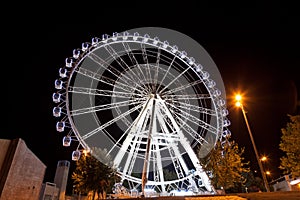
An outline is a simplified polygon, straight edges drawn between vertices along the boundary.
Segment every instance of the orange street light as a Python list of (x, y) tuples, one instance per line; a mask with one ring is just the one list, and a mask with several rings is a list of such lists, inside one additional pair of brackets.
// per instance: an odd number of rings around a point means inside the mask
[(241, 107), (242, 103), (241, 105), (241, 102), (238, 101), (234, 104), (238, 107)]
[(267, 159), (266, 155), (265, 157), (264, 155), (261, 159), (261, 161), (266, 161)]
[(266, 176), (266, 174), (264, 172), (261, 160), (259, 157), (259, 156), (252, 134), (248, 121), (245, 110), (244, 109), (242, 102), (242, 96), (239, 94), (238, 93), (235, 97), (236, 102), (235, 104), (236, 106), (241, 108), (246, 124), (250, 137), (253, 147), (258, 163), (261, 173), (265, 187), (268, 193), (270, 191)]
[(242, 97), (240, 94), (237, 94), (235, 97), (236, 101), (239, 102), (241, 101)]

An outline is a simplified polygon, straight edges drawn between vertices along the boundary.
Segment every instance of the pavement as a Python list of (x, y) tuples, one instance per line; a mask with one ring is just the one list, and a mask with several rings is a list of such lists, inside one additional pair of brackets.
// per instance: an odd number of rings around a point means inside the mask
[[(223, 195), (210, 195), (204, 196), (206, 195), (196, 196), (175, 196), (155, 197), (135, 198), (126, 198), (129, 200), (181, 200), (300, 200), (300, 191), (287, 191), (285, 192), (260, 192), (246, 193), (242, 193)], [(125, 200), (127, 199), (122, 199)]]

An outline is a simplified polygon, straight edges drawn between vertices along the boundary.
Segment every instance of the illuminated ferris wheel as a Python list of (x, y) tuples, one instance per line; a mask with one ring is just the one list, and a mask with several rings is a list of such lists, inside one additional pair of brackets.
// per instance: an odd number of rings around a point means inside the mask
[[(52, 97), (56, 105), (53, 109), (53, 114), (58, 120), (56, 127), (57, 131), (67, 133), (63, 139), (64, 146), (70, 146), (72, 140), (78, 142), (78, 146), (72, 155), (72, 160), (78, 160), (83, 150), (90, 150), (94, 148), (104, 149), (108, 156), (113, 159), (113, 166), (117, 168), (122, 179), (122, 183), (131, 189), (150, 188), (163, 193), (178, 189), (191, 188), (195, 192), (204, 191), (213, 192), (208, 176), (204, 171), (199, 161), (199, 157), (206, 157), (218, 140), (224, 140), (230, 132), (227, 128), (231, 123), (226, 117), (228, 113), (220, 80), (213, 80), (206, 63), (208, 55), (203, 49), (192, 57), (175, 45), (176, 42), (187, 42), (191, 47), (195, 46), (194, 41), (188, 37), (173, 30), (149, 27), (130, 30), (110, 35), (104, 34), (101, 38), (94, 37), (90, 42), (82, 43), (81, 48), (74, 49), (72, 57), (66, 58), (65, 66), (59, 69), (59, 78), (55, 80), (55, 91)], [(173, 44), (169, 41), (160, 39), (172, 36)], [(166, 177), (166, 172), (173, 175)]]

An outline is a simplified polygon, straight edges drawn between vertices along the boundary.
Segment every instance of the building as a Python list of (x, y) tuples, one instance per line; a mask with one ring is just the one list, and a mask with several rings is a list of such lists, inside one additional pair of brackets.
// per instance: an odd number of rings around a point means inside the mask
[(292, 176), (290, 175), (285, 175), (271, 182), (270, 184), (274, 189), (274, 191), (300, 191), (300, 177), (298, 178), (292, 178)]
[(38, 200), (40, 193), (46, 169), (46, 165), (42, 162), (37, 157), (25, 144), (24, 140), (19, 138), (11, 140), (5, 139), (0, 139), (0, 200)]
[(55, 186), (57, 185), (55, 183), (47, 182), (45, 184), (44, 182), (41, 189), (40, 198), (38, 199), (43, 200), (57, 200), (59, 195), (59, 188)]
[(40, 196), (40, 200), (65, 200), (66, 198), (66, 189), (68, 177), (70, 162), (66, 160), (60, 160), (62, 161), (58, 161), (58, 162), (54, 179), (54, 182), (52, 183), (48, 182), (44, 183), (42, 187)]
[(54, 182), (59, 189), (59, 200), (65, 200), (65, 196), (67, 183), (69, 170), (70, 164), (70, 162), (66, 160), (62, 160), (58, 162), (55, 175)]

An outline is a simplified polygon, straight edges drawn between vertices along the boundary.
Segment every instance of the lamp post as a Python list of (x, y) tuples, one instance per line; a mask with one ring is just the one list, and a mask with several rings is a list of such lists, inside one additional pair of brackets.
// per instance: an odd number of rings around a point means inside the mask
[(250, 127), (248, 121), (245, 110), (244, 109), (243, 105), (241, 101), (242, 99), (241, 95), (236, 95), (235, 100), (236, 98), (236, 106), (240, 108), (241, 108), (244, 118), (250, 137), (253, 147), (258, 163), (261, 173), (265, 187), (268, 193), (269, 192), (270, 192), (269, 186), (266, 178), (266, 174), (264, 172), (261, 161), (259, 157), (257, 149), (254, 141)]

